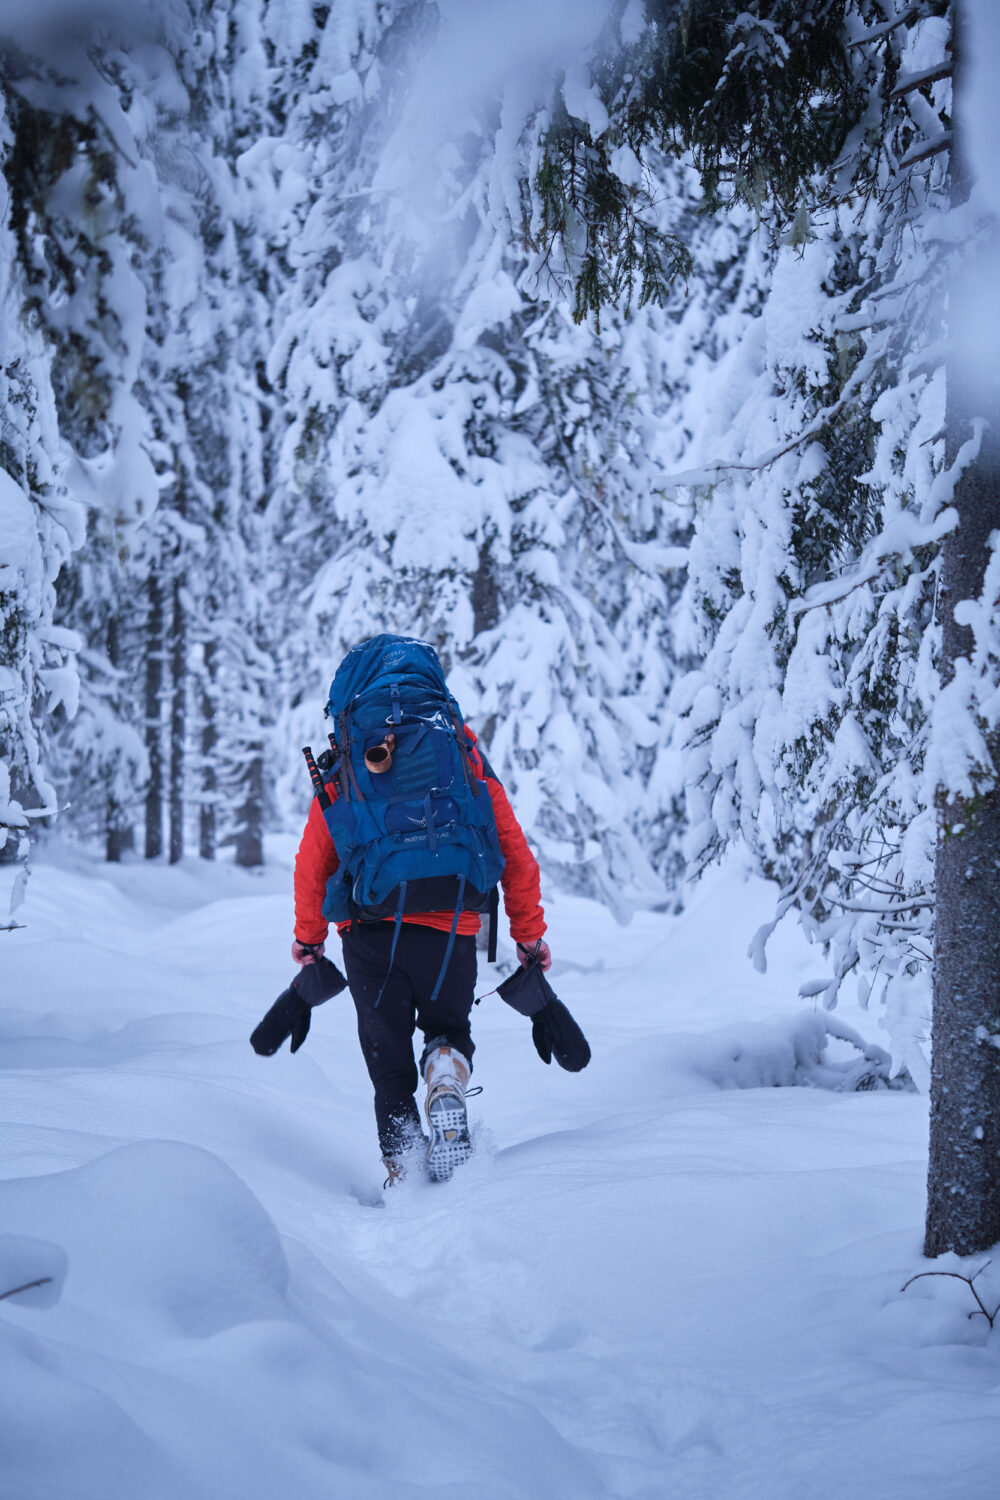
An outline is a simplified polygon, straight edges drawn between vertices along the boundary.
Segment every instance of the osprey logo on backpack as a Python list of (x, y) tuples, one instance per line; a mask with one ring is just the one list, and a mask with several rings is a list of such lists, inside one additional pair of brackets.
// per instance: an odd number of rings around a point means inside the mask
[[(349, 651), (333, 679), (328, 706), (339, 758), (333, 769), (338, 797), (320, 796), (323, 813), (338, 852), (339, 868), (329, 882), (322, 912), (329, 921), (399, 919), (407, 912), (455, 911), (467, 910), (484, 912), (504, 866), (488, 788), (475, 772), (461, 714), (445, 683), (438, 656), (429, 643), (383, 634)], [(377, 770), (366, 765), (366, 752), (391, 743), (391, 756), (379, 755)]]

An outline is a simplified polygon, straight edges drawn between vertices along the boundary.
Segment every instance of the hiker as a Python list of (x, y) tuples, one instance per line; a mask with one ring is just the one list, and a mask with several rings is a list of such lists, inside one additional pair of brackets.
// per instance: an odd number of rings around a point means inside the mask
[[(413, 1148), (426, 1149), (428, 1175), (444, 1180), (471, 1152), (465, 1101), (475, 1047), (469, 1030), (476, 975), (476, 935), (498, 879), (520, 963), (547, 970), (551, 962), (536, 863), (501, 785), (448, 692), (436, 653), (422, 642), (384, 634), (351, 650), (334, 677), (328, 710), (334, 724), (335, 762), (327, 757), (299, 846), (294, 873), (295, 923), (292, 957), (303, 968), (321, 956), (331, 920), (339, 929), (348, 984), (356, 1007), (360, 1043), (373, 1087), (379, 1143), (390, 1181), (400, 1178)], [(424, 1038), (419, 1070), (426, 1086), (425, 1111), (430, 1140), (426, 1147), (415, 1095), (419, 1080), (412, 1039), (417, 1028)]]

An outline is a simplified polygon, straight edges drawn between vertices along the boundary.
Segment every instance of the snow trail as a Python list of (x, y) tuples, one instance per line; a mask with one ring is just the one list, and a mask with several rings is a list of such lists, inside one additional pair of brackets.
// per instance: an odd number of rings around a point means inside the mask
[[(27, 927), (0, 951), (4, 1004), (0, 1019), (0, 1268), (38, 1264), (57, 1302), (0, 1301), (0, 1500), (186, 1500), (190, 1496), (459, 1496), (649, 1500), (766, 1496), (993, 1497), (999, 1456), (1000, 1344), (957, 1281), (925, 1280), (899, 1294), (921, 1261), (926, 1101), (915, 1094), (769, 1086), (801, 1077), (813, 1023), (795, 992), (815, 961), (791, 934), (774, 938), (769, 976), (754, 975), (743, 955), (771, 893), (729, 871), (707, 881), (681, 919), (645, 914), (622, 930), (595, 904), (559, 898), (551, 905), (555, 987), (589, 1033), (595, 1061), (577, 1077), (538, 1062), (527, 1023), (490, 996), (476, 1010), (476, 1157), (446, 1186), (411, 1181), (384, 1199), (368, 1087), (346, 996), (321, 1008), (301, 1053), (255, 1058), (248, 1032), (289, 976), (290, 882), (284, 844), (275, 867), (255, 878), (230, 868), (126, 866), (97, 876), (75, 855), (39, 866), (28, 898)], [(978, 1281), (989, 1307), (1000, 1300), (1000, 1267)], [(875, 1017), (848, 1018), (874, 1040)]]

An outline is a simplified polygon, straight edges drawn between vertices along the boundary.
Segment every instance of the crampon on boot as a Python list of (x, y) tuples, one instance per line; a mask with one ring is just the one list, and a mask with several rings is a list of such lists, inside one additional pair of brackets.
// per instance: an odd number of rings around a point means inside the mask
[(424, 1060), (423, 1074), (427, 1089), (424, 1108), (430, 1134), (427, 1156), (427, 1173), (431, 1181), (447, 1181), (455, 1167), (468, 1159), (472, 1152), (465, 1101), (465, 1092), (471, 1073), (470, 1063), (462, 1054), (449, 1045), (442, 1044), (433, 1047)]
[(402, 1183), (407, 1174), (406, 1161), (400, 1156), (383, 1156), (382, 1163), (387, 1175), (383, 1183), (383, 1191)]
[(393, 1121), (393, 1145), (383, 1151), (382, 1163), (387, 1173), (383, 1186), (384, 1191), (403, 1182), (411, 1172), (423, 1177), (428, 1141), (420, 1126), (415, 1101), (412, 1105), (412, 1119), (409, 1111), (404, 1112), (401, 1118)]

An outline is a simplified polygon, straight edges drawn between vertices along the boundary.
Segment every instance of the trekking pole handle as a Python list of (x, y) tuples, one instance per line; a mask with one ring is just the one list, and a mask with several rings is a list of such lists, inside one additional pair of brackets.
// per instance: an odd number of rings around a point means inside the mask
[(311, 747), (307, 746), (302, 748), (302, 753), (305, 759), (314, 790), (321, 806), (324, 810), (331, 805), (331, 800), (325, 786), (320, 772), (312, 753)]

